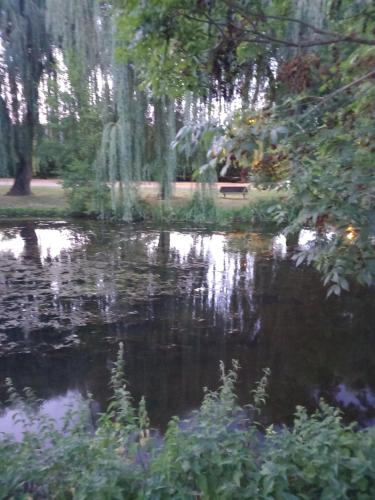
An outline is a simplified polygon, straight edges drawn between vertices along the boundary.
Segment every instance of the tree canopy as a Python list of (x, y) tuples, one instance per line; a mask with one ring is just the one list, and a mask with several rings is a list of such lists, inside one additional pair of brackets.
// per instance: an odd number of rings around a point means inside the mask
[(242, 100), (241, 109), (214, 138), (208, 153), (208, 166), (229, 165), (235, 161), (244, 166), (251, 165), (254, 177), (261, 182), (285, 180), (290, 185), (289, 214), (279, 213), (280, 218), (287, 216), (290, 223), (288, 229), (291, 233), (305, 226), (315, 227), (318, 237), (310, 249), (296, 256), (297, 263), (312, 262), (324, 273), (326, 284), (330, 284), (329, 293), (338, 293), (349, 286), (348, 278), (355, 278), (361, 283), (371, 284), (374, 276), (374, 231), (375, 223), (374, 147), (375, 10), (372, 2), (318, 1), (241, 1), (233, 0), (188, 2), (183, 0), (140, 3), (118, 0), (121, 16), (119, 24), (124, 47), (121, 56), (134, 60), (144, 86), (149, 86), (157, 92), (164, 91), (183, 97), (188, 90), (207, 100), (219, 97), (227, 101)]

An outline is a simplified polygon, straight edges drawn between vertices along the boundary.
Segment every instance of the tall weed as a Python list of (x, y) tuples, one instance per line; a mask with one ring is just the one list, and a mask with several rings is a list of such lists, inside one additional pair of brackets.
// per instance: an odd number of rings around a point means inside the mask
[(151, 429), (144, 398), (136, 407), (126, 383), (122, 344), (113, 368), (111, 380), (113, 399), (93, 428), (88, 402), (82, 409), (69, 411), (62, 427), (38, 411), (38, 402), (28, 389), (21, 398), (8, 380), (10, 404), (28, 412), (22, 441), (18, 442), (10, 436), (3, 436), (0, 442), (0, 498), (9, 499), (156, 499), (192, 500), (261, 499), (375, 499), (375, 433), (373, 429), (357, 431), (354, 425), (344, 426), (339, 412), (322, 402), (319, 411), (310, 416), (304, 408), (297, 408), (294, 424), (291, 428), (285, 427), (277, 431), (272, 427), (264, 429), (255, 421), (266, 400), (267, 385), (270, 374), (268, 369), (251, 394), (253, 403), (245, 407), (238, 405), (235, 389), (239, 367), (235, 360), (228, 371), (220, 364), (221, 383), (218, 391), (206, 391), (201, 407), (184, 420), (172, 418), (163, 440)]

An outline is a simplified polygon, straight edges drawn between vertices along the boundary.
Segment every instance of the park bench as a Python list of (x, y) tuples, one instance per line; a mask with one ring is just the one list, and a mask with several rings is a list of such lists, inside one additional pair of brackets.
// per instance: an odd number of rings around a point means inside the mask
[(219, 191), (224, 197), (225, 198), (227, 194), (234, 193), (241, 193), (243, 196), (244, 199), (245, 197), (248, 192), (248, 188), (245, 186), (222, 186)]

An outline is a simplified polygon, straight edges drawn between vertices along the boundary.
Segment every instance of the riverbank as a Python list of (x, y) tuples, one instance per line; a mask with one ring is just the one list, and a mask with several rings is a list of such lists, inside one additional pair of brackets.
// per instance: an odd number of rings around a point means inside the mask
[[(136, 406), (128, 391), (124, 377), (123, 346), (112, 371), (111, 386), (115, 389), (110, 409), (101, 415), (94, 428), (89, 405), (69, 417), (62, 432), (53, 422), (36, 411), (33, 415), (33, 427), (27, 429), (22, 441), (18, 442), (10, 437), (0, 440), (0, 498), (35, 498), (110, 499), (125, 498), (137, 500), (202, 499), (211, 500), (294, 498), (350, 498), (373, 499), (375, 492), (374, 457), (375, 433), (373, 428), (356, 432), (353, 426), (344, 425), (338, 411), (322, 402), (319, 411), (311, 415), (302, 407), (297, 408), (293, 426), (280, 428), (277, 432), (271, 427), (267, 429), (253, 422), (266, 398), (268, 370), (252, 392), (254, 401), (245, 409), (238, 405), (234, 391), (237, 380), (237, 364), (233, 361), (233, 369), (226, 373), (221, 364), (221, 385), (217, 392), (207, 392), (200, 408), (184, 420), (172, 418), (164, 438), (151, 430), (144, 397)], [(15, 404), (22, 404), (22, 400), (9, 381), (8, 390)]]
[(70, 212), (65, 193), (61, 185), (56, 183), (45, 183), (33, 182), (32, 190), (33, 194), (30, 196), (22, 196), (18, 197), (12, 196), (6, 196), (10, 184), (5, 180), (0, 180), (0, 217), (57, 217), (69, 215)]
[[(233, 193), (227, 194), (225, 198), (220, 194), (220, 188), (231, 184), (225, 183), (216, 183), (213, 188), (213, 201), (203, 207), (195, 197), (197, 184), (185, 182), (177, 183), (175, 185), (173, 198), (168, 203), (158, 199), (158, 184), (154, 182), (141, 182), (138, 187), (140, 198), (139, 217), (158, 222), (210, 222), (221, 225), (226, 225), (236, 222), (254, 223), (261, 222), (271, 222), (272, 218), (270, 208), (276, 204), (281, 203), (285, 200), (286, 193), (282, 191), (264, 191), (249, 187), (249, 192), (244, 198), (241, 194)], [(0, 179), (0, 217), (66, 217), (75, 215), (69, 206), (67, 197), (60, 181), (56, 179), (44, 180), (36, 179), (32, 181), (32, 196), (14, 197), (5, 196), (12, 183), (12, 179)]]

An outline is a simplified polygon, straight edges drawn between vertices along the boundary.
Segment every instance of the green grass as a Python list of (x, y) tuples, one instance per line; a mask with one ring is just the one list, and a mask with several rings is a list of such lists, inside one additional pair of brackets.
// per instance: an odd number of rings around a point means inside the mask
[(163, 222), (172, 223), (176, 222), (207, 223), (211, 223), (224, 228), (236, 223), (243, 223), (255, 225), (257, 224), (274, 223), (274, 217), (272, 211), (276, 205), (286, 206), (286, 193), (281, 191), (262, 191), (253, 189), (245, 199), (236, 197), (224, 198), (218, 194), (214, 195), (212, 199), (201, 200), (197, 193), (190, 192), (189, 195), (174, 197), (169, 203), (158, 200), (149, 196), (144, 199), (144, 211), (146, 219), (150, 219), (159, 223)]
[(64, 191), (61, 187), (36, 187), (32, 189), (33, 194), (29, 196), (5, 196), (9, 190), (9, 186), (0, 186), (0, 216), (7, 217), (29, 216), (40, 217), (59, 216), (67, 214), (69, 210)]
[[(225, 198), (214, 190), (212, 202), (197, 203), (197, 192), (192, 188), (176, 188), (174, 197), (168, 203), (158, 199), (158, 191), (156, 187), (142, 187), (138, 190), (141, 201), (141, 212), (145, 219), (157, 222), (172, 222), (213, 223), (224, 227), (234, 222), (255, 223), (271, 222), (270, 208), (276, 204), (282, 203), (286, 196), (284, 191), (263, 191), (255, 189), (250, 189), (249, 194), (244, 198), (240, 195), (233, 194)], [(10, 186), (0, 186), (0, 217), (54, 217), (73, 215), (63, 188), (54, 186), (34, 187), (32, 195), (19, 197), (5, 196)]]
[[(242, 194), (235, 194), (227, 195), (225, 199), (216, 189), (213, 189), (213, 196), (218, 207), (234, 209), (242, 208), (254, 203), (278, 200), (286, 195), (286, 191), (281, 191), (271, 190), (267, 191), (254, 188), (250, 188), (248, 195), (244, 199)], [(194, 189), (186, 189), (176, 188), (172, 201), (172, 205), (177, 207), (185, 204), (192, 199), (195, 191)], [(139, 189), (140, 197), (152, 205), (159, 205), (162, 203), (157, 196), (158, 194), (157, 189), (149, 187), (143, 187)]]

